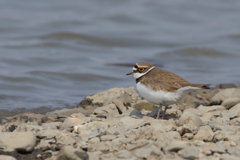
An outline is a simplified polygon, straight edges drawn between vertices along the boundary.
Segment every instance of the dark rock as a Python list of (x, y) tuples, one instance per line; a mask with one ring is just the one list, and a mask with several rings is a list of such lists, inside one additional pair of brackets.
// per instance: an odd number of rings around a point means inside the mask
[(0, 125), (10, 122), (11, 121), (5, 118), (1, 117), (0, 117)]
[(214, 87), (216, 88), (213, 89), (221, 89), (234, 88), (238, 88), (235, 84), (231, 83), (228, 83), (224, 84), (220, 84)]

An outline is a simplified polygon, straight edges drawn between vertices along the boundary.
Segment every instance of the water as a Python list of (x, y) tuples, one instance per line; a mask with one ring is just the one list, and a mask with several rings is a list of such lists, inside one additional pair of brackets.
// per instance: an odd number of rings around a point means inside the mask
[(240, 1), (236, 0), (227, 1), (215, 0), (210, 1), (206, 0), (199, 1), (185, 0), (165, 0), (161, 1), (151, 0), (126, 1), (100, 0), (67, 1), (61, 0), (43, 1), (19, 0), (1, 0), (0, 5), (0, 116), (4, 117), (26, 112), (42, 113), (59, 108), (74, 106), (80, 102), (83, 98), (89, 95), (115, 87), (128, 87), (136, 84), (133, 78), (124, 75), (132, 70), (132, 65), (140, 61), (146, 61), (164, 69), (169, 70), (192, 82), (199, 83), (210, 83), (214, 85), (221, 83), (240, 83), (240, 22), (239, 18), (240, 12)]

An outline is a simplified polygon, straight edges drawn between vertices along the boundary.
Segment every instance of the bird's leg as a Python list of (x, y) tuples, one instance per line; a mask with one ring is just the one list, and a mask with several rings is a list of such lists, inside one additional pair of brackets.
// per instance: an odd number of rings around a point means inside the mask
[(168, 107), (169, 106), (165, 106), (165, 107), (162, 119), (164, 119), (165, 118), (165, 114)]
[(159, 117), (161, 110), (162, 106), (160, 104), (158, 112), (156, 119), (159, 119)]

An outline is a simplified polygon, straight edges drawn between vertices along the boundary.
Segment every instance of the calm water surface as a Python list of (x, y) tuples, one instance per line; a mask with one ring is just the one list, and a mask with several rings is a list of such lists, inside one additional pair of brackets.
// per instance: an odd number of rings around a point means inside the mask
[(140, 61), (145, 61), (167, 70), (174, 72), (192, 82), (199, 83), (210, 83), (214, 85), (221, 83), (240, 83), (240, 1), (236, 0), (227, 1), (217, 0), (210, 1), (206, 0), (197, 1), (187, 0), (165, 0), (161, 1), (151, 0), (126, 1), (98, 0), (67, 1), (61, 0), (44, 1), (21, 0), (1, 0), (0, 5), (0, 117), (11, 116), (23, 112), (29, 112), (42, 113), (59, 108), (67, 107), (76, 105), (86, 96), (115, 87), (129, 87), (135, 85), (134, 77), (128, 77), (124, 75), (131, 71), (133, 64)]

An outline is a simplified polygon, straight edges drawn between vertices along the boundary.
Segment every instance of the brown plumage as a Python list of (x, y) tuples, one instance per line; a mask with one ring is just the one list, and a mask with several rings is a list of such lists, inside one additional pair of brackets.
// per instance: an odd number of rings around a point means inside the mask
[(180, 88), (188, 86), (197, 87), (203, 89), (209, 89), (209, 85), (211, 84), (197, 84), (191, 83), (187, 81), (179, 76), (169, 71), (164, 70), (159, 68), (153, 68), (152, 70), (148, 72), (145, 76), (139, 77), (141, 78), (136, 79), (136, 83), (140, 82), (145, 85), (152, 88), (152, 90), (158, 91), (159, 90), (167, 91), (170, 92), (175, 92)]
[[(183, 97), (189, 93), (194, 90), (201, 89), (209, 89), (209, 84), (197, 84), (191, 83), (187, 81), (181, 77), (171, 72), (158, 68), (156, 68), (152, 65), (148, 63), (144, 62), (139, 62), (134, 66), (132, 72), (126, 74), (129, 75), (133, 75), (136, 80), (136, 87), (140, 95), (141, 95), (147, 100), (152, 103), (161, 105), (160, 106), (161, 109), (162, 104), (166, 107), (163, 113), (163, 117), (162, 117), (164, 120), (166, 109), (167, 111), (168, 105), (170, 105), (176, 103), (182, 99)], [(159, 109), (156, 119), (158, 119), (160, 114), (160, 109)], [(155, 91), (159, 91), (160, 92), (155, 92)]]

